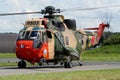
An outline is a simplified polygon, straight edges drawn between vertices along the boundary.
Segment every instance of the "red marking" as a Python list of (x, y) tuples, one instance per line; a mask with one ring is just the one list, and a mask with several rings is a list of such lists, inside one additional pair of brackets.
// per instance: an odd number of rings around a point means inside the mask
[[(39, 62), (41, 58), (45, 57), (43, 58), (48, 59), (49, 59), (48, 48), (48, 43), (45, 42), (41, 44), (43, 45), (39, 48), (33, 48), (33, 41), (31, 40), (20, 40), (16, 42), (16, 56), (20, 59), (27, 60), (27, 61), (32, 63), (33, 65), (35, 62)], [(47, 52), (45, 53), (47, 54), (43, 54), (43, 51), (46, 49)]]
[(93, 46), (95, 43), (95, 36), (92, 36), (91, 43)]
[(100, 28), (84, 28), (84, 30), (98, 30)]

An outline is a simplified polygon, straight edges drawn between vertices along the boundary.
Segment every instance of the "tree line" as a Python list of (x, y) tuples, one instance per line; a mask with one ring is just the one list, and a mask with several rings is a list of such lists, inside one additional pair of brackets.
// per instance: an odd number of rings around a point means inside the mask
[(103, 42), (103, 45), (107, 45), (120, 44), (120, 32), (115, 32), (117, 33), (109, 33), (108, 37), (107, 35)]

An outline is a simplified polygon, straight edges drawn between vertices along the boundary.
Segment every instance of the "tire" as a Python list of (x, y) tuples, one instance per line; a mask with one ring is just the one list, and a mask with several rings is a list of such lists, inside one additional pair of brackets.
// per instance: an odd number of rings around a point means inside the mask
[(72, 68), (73, 66), (71, 62), (65, 62), (64, 65), (65, 68)]
[(63, 65), (63, 62), (61, 62), (60, 65)]
[(42, 66), (42, 63), (40, 61), (39, 66)]
[(44, 62), (45, 63), (46, 62), (45, 58), (41, 58), (39, 62), (39, 65), (42, 66)]
[(76, 30), (76, 21), (73, 19), (65, 19), (64, 22), (67, 26), (69, 29)]
[(79, 66), (83, 66), (83, 64), (80, 60), (79, 62)]
[(58, 63), (59, 62), (54, 62), (54, 65), (57, 65)]
[(18, 64), (18, 68), (26, 68), (26, 62), (24, 61), (19, 61)]
[(72, 68), (73, 67), (72, 62), (68, 62), (68, 68)]
[(65, 68), (68, 68), (68, 62), (65, 62), (64, 65)]

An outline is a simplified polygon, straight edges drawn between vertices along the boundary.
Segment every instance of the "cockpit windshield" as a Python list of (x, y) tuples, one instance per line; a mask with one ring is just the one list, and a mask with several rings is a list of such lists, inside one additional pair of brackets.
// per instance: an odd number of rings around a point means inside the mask
[(40, 38), (40, 33), (37, 31), (20, 31), (18, 38), (19, 39), (35, 39), (39, 36)]

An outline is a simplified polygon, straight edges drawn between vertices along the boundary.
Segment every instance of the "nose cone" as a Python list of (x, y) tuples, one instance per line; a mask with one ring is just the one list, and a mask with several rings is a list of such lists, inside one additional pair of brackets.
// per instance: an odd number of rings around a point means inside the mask
[(33, 48), (33, 41), (31, 40), (25, 40), (23, 41), (17, 41), (16, 44), (16, 56), (20, 59), (27, 59), (31, 57), (32, 59), (31, 55), (32, 56), (33, 51), (32, 46)]

